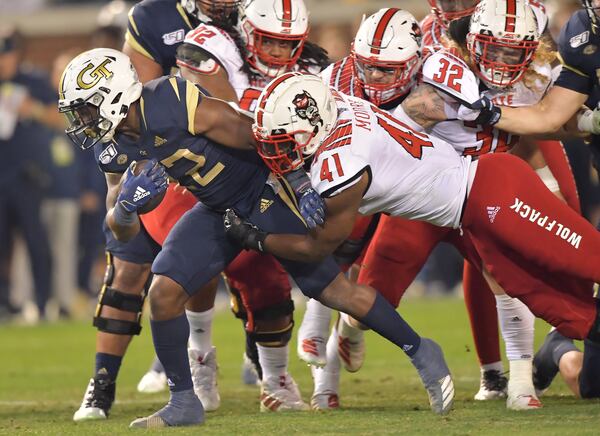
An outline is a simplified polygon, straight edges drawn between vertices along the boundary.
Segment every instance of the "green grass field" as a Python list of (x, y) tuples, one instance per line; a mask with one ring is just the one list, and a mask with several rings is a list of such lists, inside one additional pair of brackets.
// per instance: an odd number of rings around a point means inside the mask
[[(242, 333), (239, 322), (226, 311), (217, 316), (214, 331), (214, 343), (218, 346), (219, 380), (222, 403), (221, 410), (209, 414), (203, 427), (168, 429), (170, 434), (342, 434), (385, 434), (398, 433), (421, 434), (599, 434), (600, 402), (575, 400), (561, 381), (557, 381), (543, 398), (544, 408), (538, 411), (517, 413), (506, 411), (504, 401), (481, 403), (471, 400), (477, 389), (479, 372), (463, 303), (456, 299), (409, 299), (402, 303), (402, 313), (421, 334), (434, 338), (443, 346), (456, 383), (457, 396), (454, 411), (447, 417), (441, 418), (430, 413), (425, 392), (413, 368), (403, 354), (373, 333), (367, 333), (367, 360), (359, 373), (342, 375), (341, 396), (342, 410), (331, 413), (266, 414), (258, 412), (258, 389), (242, 385), (240, 379), (242, 348)], [(149, 328), (145, 327), (141, 336), (133, 341), (120, 373), (116, 402), (108, 421), (74, 424), (71, 419), (93, 370), (94, 330), (89, 323), (69, 322), (35, 327), (0, 326), (0, 434), (40, 434), (63, 435), (129, 434), (144, 431), (127, 429), (129, 423), (134, 417), (146, 415), (163, 406), (168, 397), (166, 393), (147, 395), (137, 393), (134, 388), (151, 361), (153, 353)], [(312, 387), (309, 369), (296, 358), (294, 337), (290, 354), (291, 372), (301, 387), (305, 400), (309, 400)], [(539, 322), (536, 334), (536, 346), (540, 344), (548, 328)]]

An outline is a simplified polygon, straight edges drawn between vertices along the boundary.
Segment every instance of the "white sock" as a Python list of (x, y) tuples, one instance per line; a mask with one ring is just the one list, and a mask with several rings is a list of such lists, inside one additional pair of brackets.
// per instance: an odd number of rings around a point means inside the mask
[(289, 347), (287, 343), (284, 347), (267, 347), (257, 344), (259, 362), (262, 368), (263, 376), (263, 381), (271, 377), (278, 378), (287, 374), (288, 358)]
[(309, 299), (306, 306), (306, 311), (301, 325), (299, 335), (303, 338), (319, 336), (319, 337), (326, 338), (329, 331), (332, 309), (323, 305), (318, 301), (314, 299)]
[[(506, 295), (495, 295), (501, 331), (505, 344), (507, 357), (509, 361), (518, 360), (532, 360), (534, 351), (534, 325), (535, 317), (527, 307), (519, 300)], [(512, 367), (511, 369), (511, 379), (512, 377)]]
[(517, 396), (518, 395), (535, 395), (535, 390), (532, 379), (532, 359), (521, 359), (519, 360), (513, 360), (509, 361), (510, 379), (509, 377), (508, 389), (509, 395)]
[(358, 328), (354, 327), (351, 323), (351, 318), (348, 314), (344, 313), (340, 313), (341, 321), (338, 325), (338, 335), (349, 338), (352, 341), (360, 340), (364, 334), (364, 331)]
[(503, 365), (502, 361), (497, 361), (499, 362), (494, 362), (487, 364), (485, 364), (481, 365), (481, 369), (482, 373), (485, 371), (493, 370), (497, 371), (501, 373), (503, 372)]
[(211, 351), (212, 347), (212, 322), (214, 315), (214, 307), (204, 312), (193, 312), (186, 309), (186, 316), (190, 325), (189, 348), (191, 349), (198, 350), (203, 355)]
[(326, 348), (327, 352), (327, 362), (325, 367), (321, 368), (311, 366), (314, 383), (314, 394), (329, 392), (339, 393), (339, 386), (341, 362), (337, 351), (338, 341), (337, 329), (332, 329), (331, 335), (329, 337)]

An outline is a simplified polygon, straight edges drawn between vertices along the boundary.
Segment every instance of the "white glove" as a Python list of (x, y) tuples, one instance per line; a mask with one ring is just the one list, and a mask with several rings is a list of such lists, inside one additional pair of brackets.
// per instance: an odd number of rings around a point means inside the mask
[(600, 110), (597, 108), (593, 110), (587, 109), (583, 112), (580, 112), (577, 116), (578, 123), (577, 125), (579, 130), (583, 132), (590, 133), (594, 135), (600, 135)]

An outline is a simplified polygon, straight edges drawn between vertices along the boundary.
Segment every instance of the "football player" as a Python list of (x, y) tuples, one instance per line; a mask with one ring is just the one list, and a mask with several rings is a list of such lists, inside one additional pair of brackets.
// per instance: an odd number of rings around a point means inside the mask
[[(63, 75), (60, 88), (59, 110), (69, 119), (68, 136), (83, 149), (96, 145), (106, 148), (112, 147), (131, 161), (143, 156), (154, 161), (136, 174), (134, 166), (124, 166), (124, 159), (112, 161), (115, 173), (125, 172), (123, 181), (120, 174), (106, 175), (109, 185), (107, 223), (120, 241), (134, 237), (141, 230), (137, 211), (166, 189), (167, 174), (193, 193), (200, 202), (173, 227), (152, 267), (153, 277), (149, 293), (152, 331), (155, 349), (168, 377), (171, 396), (168, 404), (153, 415), (135, 420), (131, 426), (144, 428), (200, 424), (205, 419), (202, 404), (194, 393), (186, 351), (190, 327), (184, 312), (186, 301), (232, 261), (242, 248), (227, 237), (222, 225), (222, 212), (227, 208), (235, 209), (238, 214), (259, 226), (275, 232), (290, 232), (300, 235), (308, 232), (305, 223), (290, 197), (286, 184), (276, 182), (255, 152), (250, 120), (223, 101), (207, 97), (192, 83), (176, 77), (163, 77), (142, 86), (128, 57), (111, 49), (97, 49), (83, 53), (71, 61)], [(372, 288), (351, 284), (339, 270), (332, 258), (325, 256), (321, 261), (308, 263), (282, 260), (282, 264), (304, 293), (336, 309), (350, 314), (404, 350), (417, 370), (429, 394), (432, 411), (441, 414), (449, 413), (455, 389), (441, 350), (435, 342), (419, 337), (391, 306)], [(133, 145), (110, 142), (116, 133), (130, 135), (137, 142)], [(154, 147), (154, 139), (158, 136), (166, 140), (161, 147)], [(303, 112), (316, 123), (315, 113)]]
[[(263, 86), (281, 71), (296, 70), (318, 73), (328, 62), (325, 52), (306, 40), (308, 35), (308, 12), (302, 0), (283, 1), (274, 3), (270, 0), (254, 0), (246, 3), (241, 10), (241, 17), (238, 28), (240, 32), (230, 26), (202, 24), (187, 34), (183, 43), (178, 48), (176, 56), (182, 77), (200, 85), (214, 96), (236, 102), (244, 110), (252, 110)], [(262, 370), (260, 410), (266, 411), (306, 410), (307, 408), (293, 379), (288, 373), (288, 345), (291, 335), (292, 316), (287, 313), (278, 313), (277, 308), (290, 301), (290, 287), (284, 270), (273, 258), (268, 262), (260, 261), (261, 255), (245, 253), (229, 266), (226, 272), (229, 281), (238, 291), (247, 310), (246, 327), (251, 338), (257, 341), (258, 359)], [(147, 219), (153, 219), (153, 213), (144, 216), (143, 220), (148, 231), (154, 237), (164, 240), (175, 222), (174, 209), (180, 216), (193, 206), (193, 202), (181, 205), (175, 204), (184, 201), (182, 195), (173, 195), (162, 202), (160, 208), (168, 207), (168, 222), (157, 220), (150, 225)], [(302, 172), (303, 179), (296, 180), (304, 183), (304, 191), (296, 190), (302, 208), (310, 183)], [(274, 278), (284, 282), (286, 286), (264, 286)], [(259, 284), (253, 288), (245, 285), (249, 275)], [(246, 278), (241, 267), (252, 270), (251, 275), (246, 272)]]
[[(482, 271), (495, 293), (506, 293), (524, 302), (534, 314), (554, 325), (566, 337), (585, 338), (597, 348), (600, 344), (600, 317), (589, 284), (600, 280), (600, 235), (591, 225), (554, 195), (526, 162), (508, 153), (483, 154), (475, 161), (472, 155), (459, 155), (450, 144), (407, 125), (373, 105), (359, 99), (332, 91), (316, 77), (289, 73), (274, 80), (261, 94), (255, 116), (254, 132), (259, 145), (259, 152), (272, 171), (283, 174), (304, 164), (305, 155), (314, 155), (310, 171), (313, 186), (326, 200), (328, 214), (325, 226), (305, 235), (275, 234), (246, 223), (231, 210), (225, 214), (224, 224), (228, 234), (246, 247), (297, 261), (316, 261), (328, 255), (350, 234), (357, 213), (367, 214), (379, 212), (425, 221), (454, 231), (458, 243), (469, 260)], [(588, 368), (598, 374), (598, 365)]]
[[(600, 0), (582, 0), (583, 10), (576, 12), (562, 29), (558, 42), (559, 58), (563, 67), (558, 78), (540, 102), (532, 106), (519, 108), (499, 107), (484, 98), (465, 110), (484, 115), (489, 124), (506, 131), (522, 135), (540, 135), (557, 132), (575, 117), (580, 130), (591, 134), (590, 147), (596, 163), (600, 155), (600, 113), (598, 109), (581, 111), (582, 106), (587, 103), (592, 107), (597, 104), (596, 92), (599, 86), (597, 71), (600, 66), (600, 61), (596, 55), (600, 41)], [(593, 373), (587, 373), (587, 368), (600, 365), (600, 352), (590, 341), (585, 341), (582, 368), (575, 378), (579, 394), (585, 398), (600, 396), (600, 383)], [(549, 336), (546, 342), (555, 345), (547, 347), (544, 358), (546, 370), (538, 373), (538, 387), (543, 388), (547, 387), (558, 370), (562, 355), (569, 351), (574, 351), (573, 347), (556, 345), (565, 342)]]

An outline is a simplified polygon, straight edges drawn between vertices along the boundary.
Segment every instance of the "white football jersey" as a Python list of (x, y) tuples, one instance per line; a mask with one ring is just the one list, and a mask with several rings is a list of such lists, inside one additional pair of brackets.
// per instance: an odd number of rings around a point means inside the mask
[(393, 117), (388, 113), (361, 99), (333, 91), (338, 107), (338, 121), (328, 136), (324, 139), (315, 155), (310, 172), (312, 185), (324, 197), (334, 196), (357, 183), (365, 171), (369, 172), (371, 181), (358, 211), (365, 215), (381, 212), (410, 219), (423, 220), (439, 226), (458, 228), (467, 190), (471, 157), (460, 157), (450, 144), (423, 133), (416, 132)]
[[(423, 66), (423, 81), (439, 90), (445, 101), (445, 110), (448, 120), (436, 123), (430, 130), (431, 134), (452, 144), (458, 153), (467, 156), (475, 156), (495, 152), (506, 152), (518, 142), (517, 136), (486, 126), (479, 126), (472, 122), (464, 122), (457, 119), (457, 112), (460, 102), (472, 103), (484, 95), (490, 97), (497, 105), (516, 106), (522, 106), (535, 104), (540, 100), (552, 83), (550, 66), (535, 67), (539, 77), (534, 85), (528, 88), (522, 80), (513, 86), (503, 89), (490, 89), (480, 92), (480, 80), (463, 60), (448, 50), (440, 50), (428, 57)], [(394, 114), (402, 119), (404, 114), (400, 111)]]

